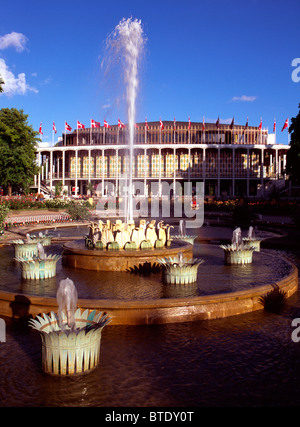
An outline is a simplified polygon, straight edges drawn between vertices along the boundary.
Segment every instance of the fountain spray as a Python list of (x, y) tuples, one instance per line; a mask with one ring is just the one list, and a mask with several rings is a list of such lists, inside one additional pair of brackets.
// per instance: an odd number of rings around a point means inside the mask
[(124, 81), (126, 88), (126, 95), (128, 122), (129, 134), (129, 169), (127, 186), (128, 190), (128, 194), (126, 211), (127, 215), (126, 222), (133, 221), (133, 159), (134, 137), (137, 93), (138, 89), (138, 70), (139, 60), (144, 46), (145, 40), (142, 27), (140, 20), (129, 18), (127, 19), (123, 18), (117, 26), (112, 34), (107, 40), (107, 47), (122, 61), (124, 76)]

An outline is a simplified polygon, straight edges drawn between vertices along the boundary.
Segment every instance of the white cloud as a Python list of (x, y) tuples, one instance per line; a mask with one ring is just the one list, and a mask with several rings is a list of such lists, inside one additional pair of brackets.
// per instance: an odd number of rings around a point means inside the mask
[(6, 49), (10, 47), (14, 47), (15, 48), (17, 52), (21, 52), (24, 50), (28, 39), (27, 38), (24, 34), (15, 32), (10, 33), (3, 36), (0, 36), (0, 50)]
[(234, 97), (233, 96), (232, 101), (236, 101), (251, 102), (255, 101), (258, 98), (255, 96), (249, 96), (243, 95), (238, 97)]
[(28, 85), (26, 81), (25, 73), (20, 73), (17, 77), (10, 71), (9, 67), (5, 63), (4, 59), (0, 58), (0, 74), (4, 81), (4, 85), (2, 87), (4, 91), (2, 95), (12, 96), (17, 94), (24, 95), (30, 91), (35, 93), (39, 93), (37, 89)]

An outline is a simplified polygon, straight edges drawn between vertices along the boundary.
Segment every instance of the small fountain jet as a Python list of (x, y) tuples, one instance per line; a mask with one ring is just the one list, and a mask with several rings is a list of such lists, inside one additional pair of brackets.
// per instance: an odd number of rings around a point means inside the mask
[(77, 308), (77, 304), (78, 296), (77, 291), (73, 282), (73, 281), (68, 278), (60, 281), (59, 287), (56, 295), (58, 306), (58, 318), (59, 326), (63, 329), (64, 327), (63, 322), (63, 318), (62, 314), (65, 313), (67, 317), (67, 324), (72, 331), (74, 331), (76, 325), (75, 321), (74, 314)]

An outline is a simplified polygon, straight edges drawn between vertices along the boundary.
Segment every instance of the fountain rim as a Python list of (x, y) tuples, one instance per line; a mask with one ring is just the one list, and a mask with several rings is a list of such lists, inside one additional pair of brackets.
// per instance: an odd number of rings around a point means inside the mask
[[(96, 310), (100, 310), (108, 314), (112, 320), (108, 326), (154, 324), (185, 322), (222, 318), (247, 313), (261, 309), (263, 309), (263, 305), (259, 302), (259, 298), (275, 288), (279, 289), (286, 292), (288, 297), (294, 294), (298, 289), (298, 268), (288, 260), (285, 261), (292, 267), (290, 273), (277, 282), (266, 284), (249, 289), (203, 296), (144, 300), (89, 299), (79, 298), (77, 307), (83, 309)], [(44, 312), (46, 314), (58, 308), (57, 302), (55, 297), (51, 297), (23, 294), (18, 294), (29, 301), (29, 315), (36, 316)], [(14, 292), (0, 291), (0, 315), (7, 317), (12, 317), (12, 304), (16, 295)]]

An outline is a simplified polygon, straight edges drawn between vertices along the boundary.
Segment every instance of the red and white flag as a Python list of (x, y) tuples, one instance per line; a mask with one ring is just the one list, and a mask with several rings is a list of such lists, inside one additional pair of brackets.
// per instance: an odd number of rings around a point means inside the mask
[(261, 130), (262, 128), (262, 119), (261, 117), (260, 123), (258, 129)]
[(68, 131), (72, 131), (72, 129), (70, 125), (66, 122), (65, 123), (65, 130)]
[(118, 127), (120, 128), (124, 128), (127, 126), (122, 122), (119, 120), (121, 119), (118, 119)]
[(176, 129), (176, 121), (174, 116), (174, 132)]
[(202, 130), (204, 133), (205, 129), (205, 124), (204, 117), (203, 115), (203, 121)]
[(149, 129), (149, 127), (147, 121), (147, 117), (145, 117), (145, 127), (148, 131)]
[(163, 130), (164, 128), (163, 122), (162, 122), (160, 118), (160, 129)]
[(42, 123), (41, 121), (39, 128), (39, 132), (42, 136), (43, 135), (42, 128)]
[(274, 118), (273, 131), (274, 134), (276, 131), (276, 118)]
[(112, 126), (108, 125), (108, 124), (106, 120), (104, 120), (104, 128), (109, 128)]
[(85, 129), (85, 125), (84, 125), (78, 121), (77, 122), (77, 129)]
[(55, 124), (55, 122), (53, 122), (53, 130), (55, 133), (56, 135), (57, 132)]
[(285, 122), (281, 131), (281, 132), (286, 128), (288, 128), (289, 124), (289, 122), (288, 117)]
[(216, 127), (219, 128), (220, 121), (218, 116), (218, 118), (216, 122)]
[(95, 120), (91, 119), (91, 128), (95, 128), (100, 127), (100, 122), (96, 122)]
[(188, 126), (188, 130), (192, 129), (191, 128), (191, 121), (189, 116), (188, 120), (189, 124)]

